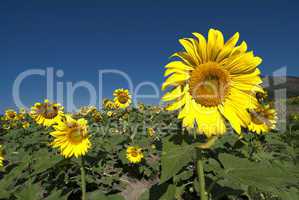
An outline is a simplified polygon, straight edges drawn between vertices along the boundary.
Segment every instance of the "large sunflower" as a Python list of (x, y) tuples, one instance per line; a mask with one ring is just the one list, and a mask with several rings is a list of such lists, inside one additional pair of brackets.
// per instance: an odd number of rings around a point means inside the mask
[(2, 151), (2, 145), (0, 145), (0, 167), (4, 166), (3, 165), (4, 157)]
[(130, 105), (131, 101), (131, 95), (130, 95), (128, 90), (126, 89), (118, 89), (116, 90), (115, 90), (113, 94), (115, 98), (114, 97), (114, 102), (117, 107), (122, 108), (126, 108)]
[(276, 109), (271, 108), (269, 104), (265, 105), (259, 105), (256, 109), (252, 110), (250, 110), (251, 121), (249, 125), (248, 126), (248, 130), (254, 132), (258, 134), (265, 133), (269, 132), (270, 130), (275, 128), (277, 118), (277, 114), (275, 110)]
[(53, 137), (55, 137), (54, 141), (52, 142), (52, 146), (55, 148), (59, 148), (61, 152), (62, 155), (67, 158), (73, 156), (77, 157), (85, 155), (90, 147), (91, 147), (91, 144), (89, 140), (88, 131), (88, 127), (87, 122), (86, 120), (82, 118), (77, 120), (73, 119), (70, 115), (65, 115), (64, 120), (58, 123), (58, 125), (53, 126), (55, 129), (55, 131), (50, 133)]
[(64, 114), (63, 110), (65, 109), (59, 104), (50, 102), (47, 99), (43, 102), (45, 103), (35, 103), (35, 104), (31, 109), (30, 115), (38, 124), (42, 124), (45, 126), (50, 126), (61, 121), (61, 118)]
[(165, 66), (166, 70), (164, 75), (168, 77), (162, 85), (162, 91), (170, 86), (173, 86), (172, 90), (165, 94), (162, 99), (165, 101), (173, 101), (171, 105), (166, 109), (173, 110), (181, 109), (178, 117), (183, 119), (183, 126), (190, 128), (196, 127), (199, 133), (202, 133), (209, 137), (213, 135), (223, 135), (226, 131), (225, 118), (229, 121), (235, 131), (241, 135), (241, 127), (247, 127), (250, 121), (250, 116), (246, 109), (254, 109), (257, 104), (255, 93), (259, 91), (262, 92), (261, 83), (260, 72), (257, 66), (262, 62), (261, 58), (254, 56), (253, 51), (247, 52), (247, 46), (244, 41), (238, 46), (239, 33), (235, 33), (226, 43), (221, 32), (210, 28), (207, 41), (200, 33), (192, 33), (196, 38), (188, 38), (179, 40), (185, 50), (172, 55), (180, 59), (171, 62)]

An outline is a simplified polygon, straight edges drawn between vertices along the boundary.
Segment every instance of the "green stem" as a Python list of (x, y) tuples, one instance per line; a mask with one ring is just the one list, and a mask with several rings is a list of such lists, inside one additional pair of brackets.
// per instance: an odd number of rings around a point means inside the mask
[(199, 180), (200, 197), (200, 200), (208, 200), (207, 191), (206, 193), (205, 186), (205, 180), (204, 171), (203, 162), (200, 157), (197, 162), (197, 172)]
[(84, 165), (84, 158), (82, 157), (81, 156), (80, 163), (81, 179), (81, 186), (82, 196), (82, 200), (87, 200), (86, 195), (86, 177)]

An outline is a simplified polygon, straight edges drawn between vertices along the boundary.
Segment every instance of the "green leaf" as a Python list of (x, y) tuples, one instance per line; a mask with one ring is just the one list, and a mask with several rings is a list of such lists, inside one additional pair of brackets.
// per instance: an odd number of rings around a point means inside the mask
[(41, 188), (39, 184), (34, 184), (30, 183), (28, 184), (21, 187), (23, 187), (21, 191), (15, 193), (16, 198), (22, 200), (28, 199), (33, 200), (37, 200), (41, 199)]
[(61, 196), (61, 191), (56, 190), (52, 191), (50, 195), (43, 199), (46, 200), (65, 200), (68, 198), (65, 196)]
[(94, 191), (96, 192), (92, 192), (87, 194), (88, 196), (88, 200), (126, 200), (120, 195), (116, 195), (118, 194), (112, 195), (110, 195), (106, 196), (103, 192), (99, 191)]
[(287, 186), (292, 184), (296, 184), (298, 180), (298, 176), (290, 170), (285, 170), (280, 166), (266, 162), (253, 162), (247, 159), (237, 157), (232, 155), (226, 154), (220, 154), (219, 159), (224, 167), (224, 171), (220, 172), (225, 180), (219, 182), (229, 187), (240, 187), (236, 189), (243, 189), (249, 186), (253, 186), (263, 191), (267, 191), (272, 193), (279, 194), (281, 190), (284, 190)]
[(169, 185), (165, 193), (164, 194), (159, 200), (173, 200), (175, 199), (176, 191), (176, 186), (174, 185)]
[(193, 160), (194, 152), (195, 154), (195, 149), (194, 145), (190, 145), (185, 142), (184, 141), (179, 144), (173, 143), (178, 141), (174, 141), (165, 140), (163, 144), (163, 150), (161, 160), (162, 170), (160, 183), (162, 183), (168, 180), (175, 175), (184, 167)]

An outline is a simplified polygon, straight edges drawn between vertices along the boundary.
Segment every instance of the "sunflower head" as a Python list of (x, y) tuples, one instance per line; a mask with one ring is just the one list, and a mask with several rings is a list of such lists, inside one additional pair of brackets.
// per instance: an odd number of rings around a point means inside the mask
[(22, 123), (22, 127), (25, 129), (28, 129), (30, 127), (30, 123), (26, 121)]
[(196, 38), (186, 38), (179, 40), (185, 50), (176, 53), (172, 56), (179, 58), (169, 63), (165, 66), (166, 70), (164, 74), (167, 78), (162, 85), (162, 90), (170, 87), (171, 89), (163, 96), (162, 100), (171, 102), (167, 110), (180, 110), (178, 118), (183, 120), (183, 126), (189, 129), (196, 128), (198, 133), (204, 134), (205, 136), (210, 137), (224, 134), (226, 130), (225, 120), (229, 121), (235, 131), (241, 135), (241, 127), (247, 127), (250, 121), (250, 116), (247, 111), (257, 106), (257, 100), (255, 96), (256, 92), (262, 91), (261, 84), (260, 72), (257, 66), (262, 62), (259, 57), (254, 56), (253, 52), (247, 52), (247, 44), (244, 42), (238, 45), (239, 33), (235, 34), (225, 42), (221, 32), (210, 28), (207, 39), (199, 33), (192, 33)]
[(79, 115), (83, 116), (87, 116), (87, 115), (96, 111), (97, 111), (96, 107), (94, 106), (83, 106), (85, 107), (81, 107), (78, 113)]
[(17, 115), (16, 111), (14, 111), (13, 109), (9, 109), (5, 111), (5, 118), (4, 116), (5, 120), (12, 121), (17, 119)]
[(277, 115), (275, 109), (271, 108), (269, 104), (265, 105), (260, 105), (255, 109), (249, 111), (251, 119), (251, 121), (249, 125), (248, 126), (248, 130), (254, 132), (258, 134), (266, 133), (275, 128), (277, 117)]
[(2, 150), (3, 151), (2, 149), (2, 145), (0, 145), (0, 167), (3, 167), (3, 164), (4, 158)]
[(114, 114), (114, 112), (113, 111), (109, 111), (106, 113), (108, 117), (112, 117)]
[(130, 146), (128, 147), (126, 153), (127, 151), (126, 156), (127, 158), (130, 163), (135, 163), (133, 164), (139, 163), (141, 162), (144, 156), (142, 152), (142, 149), (140, 147), (136, 146)]
[(142, 103), (138, 103), (137, 107), (140, 112), (143, 112), (145, 109), (145, 105)]
[(257, 100), (261, 103), (266, 99), (267, 99), (268, 95), (268, 92), (266, 90), (262, 90), (264, 91), (258, 92), (257, 91), (256, 96)]
[(154, 128), (147, 128), (147, 135), (150, 137), (154, 137), (155, 136), (155, 132)]
[(91, 145), (88, 134), (88, 127), (87, 122), (86, 120), (82, 118), (77, 120), (73, 119), (70, 115), (65, 115), (64, 120), (60, 121), (61, 122), (54, 126), (55, 131), (51, 132), (50, 134), (55, 138), (53, 142), (52, 141), (52, 146), (55, 148), (59, 148), (61, 152), (62, 155), (67, 158), (69, 157), (76, 156), (74, 157), (84, 156), (87, 152)]
[(108, 99), (106, 99), (103, 101), (103, 105), (105, 109), (110, 110), (117, 109), (118, 107), (119, 106), (115, 103), (113, 103), (115, 102)]
[(126, 108), (130, 105), (131, 101), (131, 95), (130, 95), (128, 90), (126, 89), (118, 89), (116, 90), (115, 90), (113, 94), (114, 96), (114, 103), (115, 103), (117, 107), (122, 108)]
[(64, 115), (63, 110), (64, 108), (59, 104), (50, 102), (49, 100), (46, 100), (42, 103), (35, 103), (35, 104), (31, 109), (30, 116), (39, 124), (41, 124), (45, 126), (50, 126), (54, 124), (59, 122), (63, 116)]

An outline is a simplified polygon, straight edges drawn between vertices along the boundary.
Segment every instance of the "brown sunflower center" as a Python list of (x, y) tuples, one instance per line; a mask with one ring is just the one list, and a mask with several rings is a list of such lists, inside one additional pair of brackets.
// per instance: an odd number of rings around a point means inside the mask
[(211, 62), (199, 65), (196, 69), (192, 71), (190, 80), (189, 81), (189, 92), (192, 96), (196, 102), (204, 106), (209, 107), (216, 106), (222, 103), (229, 91), (229, 72), (224, 69), (220, 67), (217, 63)]
[(268, 119), (269, 116), (266, 113), (262, 112), (250, 112), (250, 114), (252, 122), (259, 125), (264, 124), (268, 124), (270, 123)]
[(81, 142), (83, 138), (83, 134), (81, 129), (79, 128), (74, 128), (74, 129), (70, 131), (70, 135), (69, 136), (71, 141), (75, 143), (77, 143)]
[(41, 106), (40, 111), (40, 112), (44, 118), (48, 119), (52, 119), (56, 117), (57, 116), (59, 111), (58, 107), (51, 104), (45, 103), (45, 104)]
[(127, 103), (127, 102), (129, 98), (129, 97), (126, 93), (122, 92), (120, 92), (117, 97), (118, 101), (123, 104)]
[(13, 112), (9, 112), (8, 115), (8, 117), (12, 119), (16, 117), (16, 114)]
[(134, 157), (138, 157), (138, 151), (134, 150), (130, 152), (131, 156)]

